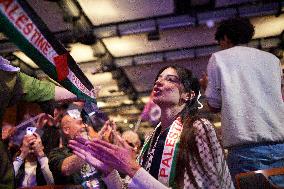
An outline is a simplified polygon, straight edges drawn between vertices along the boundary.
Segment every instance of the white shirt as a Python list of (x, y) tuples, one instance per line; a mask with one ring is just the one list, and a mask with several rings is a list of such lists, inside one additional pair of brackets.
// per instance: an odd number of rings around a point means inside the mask
[(247, 47), (238, 46), (212, 54), (207, 67), (208, 79), (208, 86), (205, 93), (209, 103), (212, 107), (221, 108), (221, 116), (224, 147), (228, 147), (251, 143), (272, 142), (284, 141), (284, 105), (281, 93), (281, 75), (282, 73), (279, 59), (270, 53), (253, 48)]
[[(23, 164), (21, 163), (25, 163), (25, 173), (24, 178), (22, 183), (22, 187), (36, 186), (37, 184), (36, 179), (36, 175), (37, 161), (31, 162), (24, 162), (25, 161), (20, 159), (21, 160), (19, 160), (16, 159), (13, 163), (13, 164), (15, 175), (17, 175), (20, 167)], [(38, 158), (38, 162), (40, 163), (41, 169), (42, 172), (44, 177), (47, 184), (54, 184), (54, 179), (52, 174), (49, 168), (48, 159), (45, 155), (44, 157)]]
[(36, 174), (37, 162), (35, 161), (33, 162), (25, 162), (25, 173), (24, 178), (22, 183), (22, 187), (36, 186), (37, 185), (36, 178)]

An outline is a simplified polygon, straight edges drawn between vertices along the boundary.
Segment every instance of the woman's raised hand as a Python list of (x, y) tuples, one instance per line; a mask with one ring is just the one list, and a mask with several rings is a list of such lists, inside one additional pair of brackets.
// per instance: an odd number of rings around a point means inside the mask
[(99, 138), (108, 142), (109, 142), (109, 140), (112, 128), (111, 125), (111, 120), (107, 120), (99, 132), (98, 131)]
[(120, 172), (128, 175), (132, 178), (141, 166), (136, 162), (136, 154), (133, 148), (127, 144), (127, 142), (120, 138), (118, 138), (118, 145), (111, 144), (105, 141), (99, 139), (95, 139), (92, 141), (87, 141), (86, 143), (87, 147), (91, 150), (91, 155), (95, 158), (108, 165), (108, 166), (112, 167)]
[(81, 158), (86, 162), (93, 166), (97, 169), (101, 171), (105, 175), (107, 175), (114, 169), (101, 161), (97, 159), (92, 155), (93, 151), (87, 145), (86, 147), (87, 140), (81, 137), (77, 137), (76, 140), (70, 140), (68, 145), (72, 150), (73, 148), (73, 153), (77, 155), (77, 156)]
[(114, 143), (114, 138), (113, 133), (116, 132), (117, 127), (115, 123), (111, 120), (107, 120), (104, 125), (101, 129), (98, 134), (99, 135), (99, 139), (101, 139), (108, 142), (113, 143)]
[(36, 133), (34, 133), (33, 136), (35, 136), (34, 140), (32, 141), (31, 146), (34, 152), (37, 156), (38, 157), (43, 157), (45, 155), (43, 149), (44, 151), (44, 147), (41, 140), (40, 136)]

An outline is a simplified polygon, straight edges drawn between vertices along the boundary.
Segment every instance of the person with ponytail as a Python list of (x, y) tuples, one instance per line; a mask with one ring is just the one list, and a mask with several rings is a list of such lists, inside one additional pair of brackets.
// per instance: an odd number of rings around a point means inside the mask
[[(206, 119), (198, 116), (198, 110), (202, 105), (199, 101), (200, 94), (199, 90), (200, 88), (198, 80), (194, 78), (190, 70), (177, 66), (169, 66), (164, 68), (158, 73), (153, 90), (153, 100), (161, 109), (161, 117), (160, 122), (145, 143), (137, 160), (136, 161), (133, 149), (117, 135), (118, 144), (114, 145), (98, 139), (91, 141), (87, 141), (81, 138), (72, 141), (68, 144), (78, 156), (84, 159), (103, 172), (105, 182), (109, 188), (123, 188), (126, 184), (128, 188), (133, 188), (148, 189), (153, 188), (157, 189), (170, 188), (197, 188), (232, 189), (234, 188), (223, 153), (222, 149), (216, 135), (212, 124)], [(121, 172), (129, 176), (128, 182), (122, 182), (117, 171)]]

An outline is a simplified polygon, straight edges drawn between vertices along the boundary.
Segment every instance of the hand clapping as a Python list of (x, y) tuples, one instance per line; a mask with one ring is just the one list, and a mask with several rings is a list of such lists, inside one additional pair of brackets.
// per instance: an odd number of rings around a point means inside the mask
[(87, 146), (86, 145), (88, 141), (88, 140), (85, 139), (81, 137), (77, 137), (76, 140), (70, 140), (68, 146), (73, 149), (73, 153), (77, 155), (77, 156), (81, 158), (85, 161), (93, 166), (97, 169), (103, 172), (103, 174), (107, 175), (108, 174), (114, 169), (112, 168), (101, 161), (95, 158), (92, 153), (93, 153), (91, 149)]
[[(117, 169), (120, 173), (128, 174), (131, 178), (141, 166), (136, 162), (136, 154), (134, 148), (129, 145), (126, 141), (124, 141), (116, 131), (116, 127), (115, 123), (111, 121), (107, 121), (99, 133), (99, 139), (95, 139), (92, 141), (87, 140), (81, 137), (77, 137), (76, 139), (69, 142), (69, 147), (73, 149), (73, 153), (77, 155), (93, 166), (101, 171), (106, 175), (112, 171), (113, 169)], [(112, 143), (114, 140), (116, 144), (109, 143), (111, 137)]]

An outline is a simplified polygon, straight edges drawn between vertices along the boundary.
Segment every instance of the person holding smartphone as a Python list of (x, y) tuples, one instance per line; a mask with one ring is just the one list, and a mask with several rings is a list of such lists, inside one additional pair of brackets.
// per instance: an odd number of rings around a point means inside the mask
[[(29, 76), (21, 72), (20, 68), (10, 65), (10, 61), (0, 56), (0, 107), (0, 126), (2, 129), (2, 117), (7, 107), (11, 106), (17, 103), (21, 100), (28, 102), (39, 102), (51, 100), (59, 101), (68, 100), (73, 100), (77, 99), (76, 96), (67, 90), (50, 82), (45, 81), (41, 81), (35, 78)], [(7, 153), (7, 146), (4, 142), (0, 140), (0, 188), (4, 188), (9, 189), (15, 188), (13, 167)]]
[(34, 186), (41, 185), (53, 184), (54, 182), (53, 176), (49, 168), (48, 159), (45, 154), (43, 150), (44, 148), (40, 136), (34, 131), (36, 130), (29, 127), (27, 129), (27, 134), (24, 136), (22, 144), (20, 149), (19, 154), (15, 159), (13, 163), (14, 170), (16, 178), (16, 187), (30, 187)]

